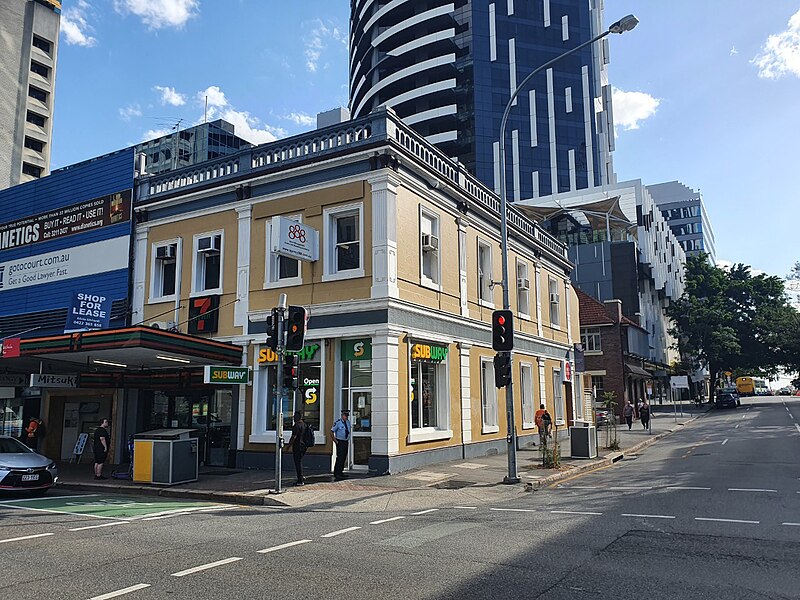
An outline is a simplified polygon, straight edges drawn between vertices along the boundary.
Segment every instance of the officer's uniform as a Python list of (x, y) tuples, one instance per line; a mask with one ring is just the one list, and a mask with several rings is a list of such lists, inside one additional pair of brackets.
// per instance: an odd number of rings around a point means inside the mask
[[(335, 439), (336, 449), (336, 457), (334, 469), (334, 475), (335, 479), (340, 479), (346, 477), (343, 471), (349, 448), (349, 439), (351, 431), (351, 426), (349, 419), (345, 420), (341, 418), (336, 421), (331, 429)], [(349, 411), (342, 411), (342, 414), (349, 416)]]

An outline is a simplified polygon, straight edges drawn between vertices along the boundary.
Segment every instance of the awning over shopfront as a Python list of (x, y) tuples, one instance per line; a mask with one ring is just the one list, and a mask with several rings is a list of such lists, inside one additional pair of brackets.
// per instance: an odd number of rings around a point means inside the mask
[(242, 347), (233, 344), (211, 340), (190, 335), (165, 331), (148, 327), (132, 327), (84, 332), (19, 340), (19, 352), (12, 357), (6, 356), (0, 357), (0, 369), (9, 372), (38, 372), (40, 363), (46, 362), (48, 370), (59, 372), (72, 371), (115, 372), (128, 374), (180, 369), (191, 369), (209, 365), (241, 365)]
[(641, 377), (648, 379), (652, 379), (653, 375), (641, 367), (625, 363), (625, 371), (634, 376)]

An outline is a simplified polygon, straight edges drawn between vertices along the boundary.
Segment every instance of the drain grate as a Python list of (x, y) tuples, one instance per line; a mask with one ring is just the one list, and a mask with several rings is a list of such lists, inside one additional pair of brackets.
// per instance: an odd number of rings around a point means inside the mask
[(431, 486), (440, 489), (449, 489), (453, 490), (457, 489), (461, 489), (475, 485), (475, 482), (467, 481), (463, 481), (455, 480), (451, 479)]

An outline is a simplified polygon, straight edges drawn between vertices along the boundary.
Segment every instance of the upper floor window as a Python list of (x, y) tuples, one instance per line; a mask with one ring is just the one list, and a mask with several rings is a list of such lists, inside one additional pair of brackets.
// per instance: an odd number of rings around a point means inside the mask
[(45, 127), (46, 121), (46, 117), (42, 116), (37, 113), (31, 111), (27, 111), (26, 118), (27, 122), (40, 127)]
[(601, 337), (600, 328), (584, 328), (581, 333), (581, 342), (585, 352), (597, 352), (602, 351)]
[(360, 277), (364, 276), (363, 259), (363, 225), (362, 212), (363, 204), (358, 204), (326, 209), (324, 213), (324, 238), (326, 246), (326, 253), (324, 262), (325, 274), (322, 280), (327, 280), (354, 277)]
[(530, 316), (530, 284), (528, 268), (528, 264), (522, 261), (517, 261), (516, 265), (517, 287), (517, 309), (520, 314), (527, 317)]
[(162, 301), (174, 298), (178, 288), (178, 254), (179, 244), (177, 239), (153, 244), (153, 250), (151, 268), (151, 301)]
[(31, 61), (31, 66), (30, 68), (31, 72), (35, 73), (46, 79), (50, 78), (49, 77), (50, 69), (46, 66), (39, 63), (35, 61)]
[(440, 254), (439, 219), (437, 215), (421, 208), (420, 217), (421, 273), (422, 282), (438, 286), (440, 282)]
[(37, 48), (41, 50), (46, 54), (50, 55), (52, 46), (50, 42), (38, 36), (34, 35), (33, 38), (32, 45)]
[(29, 176), (39, 178), (42, 176), (43, 170), (41, 167), (25, 162), (23, 162), (22, 169), (22, 173)]
[(220, 231), (194, 235), (194, 263), (193, 292), (221, 292), (222, 284), (223, 232)]
[(560, 326), (560, 302), (559, 283), (557, 279), (550, 277), (548, 280), (550, 323), (554, 326)]
[(492, 290), (492, 256), (491, 247), (488, 243), (478, 240), (478, 295), (479, 301), (490, 305), (493, 303)]
[[(278, 227), (278, 218), (274, 218), (267, 221), (266, 226), (266, 254), (267, 258), (266, 262), (265, 287), (277, 287), (276, 283), (281, 286), (301, 284), (301, 269), (299, 260), (280, 255), (272, 251), (274, 245), (279, 234)], [(293, 215), (285, 218), (301, 223), (301, 215)]]
[(47, 104), (48, 98), (48, 93), (34, 86), (29, 86), (28, 96), (35, 99), (44, 104)]
[(35, 151), (40, 153), (44, 151), (45, 143), (30, 137), (25, 136), (24, 141), (24, 147)]

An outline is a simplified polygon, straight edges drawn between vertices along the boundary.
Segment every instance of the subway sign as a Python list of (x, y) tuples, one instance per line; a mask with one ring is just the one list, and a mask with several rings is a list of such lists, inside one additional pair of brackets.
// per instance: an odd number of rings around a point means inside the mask
[(411, 346), (411, 360), (429, 362), (443, 362), (447, 357), (449, 348), (446, 346), (442, 346), (416, 343)]
[(211, 366), (204, 366), (204, 383), (209, 384), (249, 384), (250, 380), (250, 369), (247, 367), (233, 367)]
[[(301, 362), (306, 362), (311, 361), (315, 358), (320, 346), (319, 344), (309, 344), (304, 346), (302, 350), (296, 352), (288, 351), (285, 353), (291, 355), (296, 354)], [(278, 354), (271, 349), (266, 347), (260, 349), (257, 361), (259, 364), (270, 363), (276, 363), (279, 361)]]

